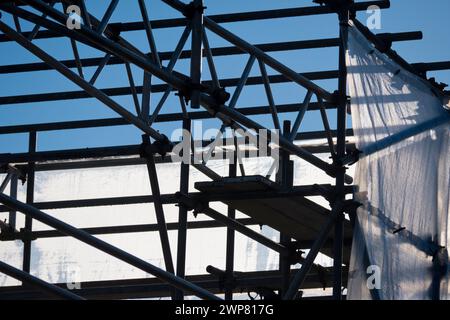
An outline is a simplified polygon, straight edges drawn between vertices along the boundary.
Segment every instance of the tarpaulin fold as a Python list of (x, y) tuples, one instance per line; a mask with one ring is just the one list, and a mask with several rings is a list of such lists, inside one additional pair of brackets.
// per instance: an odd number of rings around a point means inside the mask
[(379, 51), (351, 24), (348, 37), (346, 62), (348, 70), (348, 93), (351, 97), (352, 126), (354, 130), (357, 147), (362, 153), (355, 172), (355, 199), (362, 204), (357, 213), (348, 286), (348, 299), (450, 299), (447, 245), (450, 239), (449, 230), (450, 204), (449, 200), (450, 164), (450, 113), (444, 106), (445, 98), (425, 80), (407, 71), (387, 56)]

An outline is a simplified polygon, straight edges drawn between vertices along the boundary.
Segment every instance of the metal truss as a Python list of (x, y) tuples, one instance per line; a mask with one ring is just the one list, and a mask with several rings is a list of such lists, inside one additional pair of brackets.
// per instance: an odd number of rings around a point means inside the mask
[[(450, 68), (450, 62), (408, 64), (389, 47), (393, 41), (416, 40), (422, 38), (421, 32), (410, 32), (374, 35), (355, 19), (355, 14), (371, 5), (388, 8), (390, 1), (371, 1), (355, 3), (351, 0), (317, 1), (321, 6), (250, 12), (207, 16), (202, 0), (186, 4), (178, 0), (161, 0), (181, 14), (181, 18), (149, 21), (145, 0), (137, 0), (142, 20), (135, 22), (109, 23), (119, 0), (111, 0), (103, 16), (98, 18), (87, 11), (85, 0), (19, 0), (0, 3), (0, 13), (13, 15), (14, 27), (0, 20), (0, 42), (14, 41), (43, 62), (0, 66), (0, 74), (54, 70), (79, 87), (80, 91), (0, 97), (0, 105), (88, 98), (95, 98), (118, 114), (117, 118), (0, 127), (0, 134), (25, 133), (29, 135), (29, 152), (0, 155), (0, 163), (6, 176), (0, 187), (0, 212), (10, 212), (8, 223), (2, 222), (0, 241), (22, 240), (24, 244), (23, 267), (21, 271), (0, 261), (0, 271), (23, 282), (23, 286), (0, 288), (0, 298), (36, 298), (55, 297), (71, 299), (90, 298), (149, 298), (169, 296), (180, 301), (187, 295), (195, 295), (204, 299), (219, 299), (216, 294), (223, 293), (226, 299), (233, 299), (233, 293), (243, 291), (256, 292), (268, 299), (301, 299), (301, 289), (332, 285), (334, 299), (341, 299), (348, 270), (343, 253), (352, 243), (344, 234), (345, 213), (352, 215), (357, 204), (345, 199), (352, 191), (352, 178), (346, 174), (346, 166), (357, 160), (357, 153), (348, 139), (353, 133), (346, 125), (347, 111), (350, 101), (346, 91), (345, 47), (349, 18), (381, 50), (413, 72), (426, 78), (426, 72)], [(180, 163), (180, 186), (177, 194), (160, 194), (157, 164), (167, 162), (174, 143), (154, 128), (154, 124), (181, 121), (184, 129), (191, 131), (191, 121), (212, 118), (221, 120), (220, 134), (211, 141), (197, 141), (200, 146), (210, 148), (205, 161), (191, 165), (214, 181), (223, 179), (207, 165), (212, 152), (227, 154), (226, 150), (216, 151), (217, 142), (232, 139), (236, 152), (245, 141), (240, 136), (224, 137), (225, 128), (240, 129), (255, 137), (259, 129), (279, 129), (279, 145), (269, 147), (280, 151), (281, 156), (276, 181), (282, 187), (276, 191), (206, 194), (202, 192), (188, 192), (190, 164)], [(156, 279), (117, 280), (83, 284), (83, 289), (67, 291), (62, 284), (49, 284), (30, 275), (31, 245), (35, 239), (73, 237), (156, 277)], [(47, 202), (34, 202), (35, 173), (42, 171), (122, 166), (145, 164), (148, 170), (151, 196), (141, 196)], [(322, 195), (333, 207), (313, 241), (304, 242), (293, 240), (281, 230), (280, 242), (276, 242), (248, 227), (260, 223), (252, 218), (236, 218), (236, 210), (230, 206), (225, 214), (209, 207), (209, 202), (284, 198)], [(286, 42), (251, 44), (223, 27), (222, 23), (315, 15), (337, 14), (340, 37), (336, 38)], [(36, 137), (39, 132), (129, 125), (133, 125), (142, 131), (142, 145), (53, 151), (36, 151)], [(42, 212), (49, 209), (131, 204), (153, 203), (157, 220), (156, 224), (78, 229)], [(227, 226), (226, 267), (224, 271), (209, 265), (207, 275), (185, 276), (187, 231), (193, 229), (223, 227)], [(94, 235), (135, 233), (136, 232), (159, 232), (166, 269), (159, 268), (99, 239)], [(235, 231), (241, 233), (280, 254), (280, 271), (238, 272), (234, 270)], [(319, 48), (339, 47), (339, 70), (299, 73), (271, 56), (270, 52)], [(335, 185), (292, 186), (293, 170), (292, 156), (299, 157), (335, 179)], [(240, 78), (221, 78), (216, 69), (215, 60), (218, 56), (244, 55), (248, 60)], [(74, 59), (59, 61), (35, 44), (34, 39), (69, 38)], [(110, 65), (124, 65), (129, 86), (117, 88), (100, 89), (95, 84), (103, 70)], [(277, 83), (293, 83), (307, 91), (300, 104), (277, 104), (271, 87)], [(185, 27), (174, 52), (159, 52), (153, 29)], [(268, 105), (247, 107), (238, 106), (238, 100), (244, 86), (263, 85)], [(324, 131), (298, 133), (305, 113), (319, 110)], [(142, 31), (151, 52), (142, 52), (125, 39), (128, 31)], [(72, 5), (80, 6), (83, 22), (78, 29), (68, 29), (66, 9)], [(179, 221), (174, 224), (165, 222), (164, 204), (179, 204)], [(176, 113), (161, 113), (168, 98), (174, 92), (180, 96), (180, 111)], [(245, 176), (245, 167), (237, 155), (234, 164), (230, 164), (228, 178)], [(331, 269), (314, 263), (318, 253), (327, 249), (334, 261)], [(93, 58), (81, 58), (78, 49), (80, 43), (101, 51), (103, 55)], [(338, 78), (338, 89), (334, 92), (329, 92), (312, 81)], [(135, 111), (131, 112), (110, 97), (131, 94)], [(16, 200), (18, 179), (27, 179), (26, 203)], [(172, 259), (174, 250), (169, 245), (168, 230), (178, 230), (176, 266)], [(189, 75), (174, 71), (175, 64), (181, 59), (190, 59)], [(209, 33), (228, 41), (232, 46), (210, 47)], [(268, 115), (274, 126), (267, 128), (250, 117), (254, 115)], [(207, 215), (212, 220), (188, 222), (188, 211)], [(337, 129), (332, 131), (327, 114), (329, 108), (337, 111)], [(32, 231), (35, 219), (55, 229), (50, 231)], [(24, 229), (16, 230), (16, 210), (26, 216)], [(133, 77), (131, 66), (140, 68), (144, 75), (141, 86)], [(327, 145), (303, 145), (298, 142), (318, 138), (327, 140)], [(296, 112), (294, 124), (280, 121), (280, 114)], [(205, 81), (202, 76), (202, 64), (205, 57), (212, 80)], [(152, 93), (163, 93), (159, 102), (151, 109), (150, 98)], [(20, 21), (27, 21), (35, 25), (31, 31), (23, 32)], [(331, 165), (315, 155), (319, 153), (330, 153)], [(97, 67), (95, 72), (89, 80), (83, 70), (88, 67)], [(249, 77), (253, 66), (258, 66), (260, 76)], [(274, 163), (266, 177), (271, 176), (278, 164)], [(227, 87), (236, 87), (232, 95), (226, 91)], [(301, 255), (300, 249), (310, 249), (306, 256)], [(3, 193), (9, 184), (11, 189), (9, 196)], [(152, 84), (154, 78), (159, 79), (164, 84)], [(269, 76), (267, 68), (274, 70), (277, 74)], [(297, 263), (302, 264), (300, 269), (291, 269)]]

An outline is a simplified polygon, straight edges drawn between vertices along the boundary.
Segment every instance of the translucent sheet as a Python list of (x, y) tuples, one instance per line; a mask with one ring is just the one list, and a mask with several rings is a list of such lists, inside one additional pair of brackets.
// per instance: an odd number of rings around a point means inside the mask
[[(355, 181), (357, 187), (356, 200), (364, 204), (358, 210), (348, 285), (348, 299), (430, 299), (440, 283), (440, 299), (450, 299), (448, 275), (442, 274), (442, 279), (434, 278), (433, 258), (439, 252), (444, 264), (448, 259), (448, 253), (439, 246), (447, 247), (449, 240), (449, 212), (450, 148), (449, 111), (443, 108), (443, 101), (439, 94), (433, 92), (429, 84), (404, 69), (373, 47), (356, 28), (350, 26), (347, 57), (348, 72), (348, 88), (351, 98), (353, 127), (355, 132), (357, 148), (366, 154), (357, 165)], [(381, 278), (372, 277), (374, 270)], [(370, 291), (368, 284), (376, 287)], [(368, 271), (368, 266), (376, 266)]]
[[(32, 242), (31, 273), (50, 282), (65, 282), (139, 278), (152, 276), (97, 250), (86, 245), (75, 239), (64, 237), (40, 239)], [(36, 175), (35, 201), (40, 202), (108, 197), (146, 195), (151, 194), (147, 170), (143, 165), (75, 170), (40, 172)], [(43, 211), (79, 228), (125, 225), (135, 225), (156, 223), (153, 204), (133, 204), (128, 205), (62, 209)], [(209, 229), (192, 229), (188, 231), (187, 242), (186, 271), (187, 275), (198, 274), (206, 274), (206, 268), (209, 264), (219, 268), (225, 269), (226, 235), (226, 228), (213, 228)], [(96, 235), (100, 238), (162, 268), (164, 264), (158, 232), (143, 232), (111, 235)], [(248, 271), (274, 270), (278, 268), (279, 254), (236, 232), (235, 259), (235, 271)], [(333, 179), (304, 161), (296, 158), (294, 184), (301, 185), (319, 183), (332, 183)], [(179, 163), (157, 164), (161, 192), (164, 194), (177, 192), (179, 188)], [(22, 264), (22, 253), (23, 247), (21, 241), (14, 242), (0, 242), (0, 260), (20, 268)], [(269, 158), (244, 159), (246, 175), (260, 174), (266, 175), (272, 163)], [(268, 227), (251, 226), (252, 229), (275, 241), (279, 241), (279, 232)], [(164, 205), (166, 222), (178, 222), (178, 208), (174, 205)], [(226, 175), (229, 165), (224, 161), (212, 161), (207, 164), (220, 175)], [(190, 191), (195, 191), (194, 186), (195, 181), (208, 181), (209, 179), (191, 167), (190, 184)], [(175, 264), (176, 263), (177, 231), (169, 231), (170, 243)], [(0, 286), (17, 285), (17, 281), (0, 274)], [(48, 230), (50, 228), (34, 220), (33, 231)], [(227, 207), (220, 203), (211, 203), (212, 207), (224, 213)], [(204, 220), (208, 218), (201, 214), (196, 218), (189, 212), (188, 221)], [(18, 213), (17, 229), (23, 227), (23, 215)], [(20, 187), (18, 196), (23, 202), (26, 185)], [(0, 219), (4, 220), (8, 217), (8, 213), (0, 213)], [(327, 154), (319, 155), (324, 160), (329, 161)], [(320, 198), (320, 205), (327, 206), (327, 202)], [(323, 262), (329, 265), (329, 259), (322, 258)], [(237, 213), (237, 217), (244, 217), (242, 213)], [(70, 278), (75, 274), (76, 278)]]

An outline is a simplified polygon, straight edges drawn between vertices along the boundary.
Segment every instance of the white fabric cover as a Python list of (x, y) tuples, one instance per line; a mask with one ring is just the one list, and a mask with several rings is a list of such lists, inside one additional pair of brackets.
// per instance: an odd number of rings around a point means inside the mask
[[(31, 273), (44, 280), (55, 283), (111, 280), (112, 279), (134, 279), (152, 276), (123, 262), (86, 245), (75, 239), (74, 238), (47, 238), (33, 241), (31, 260)], [(151, 192), (146, 165), (129, 166), (56, 171), (38, 172), (36, 178), (35, 202), (40, 202), (111, 197), (147, 195)], [(79, 228), (86, 228), (125, 225), (139, 225), (156, 223), (153, 204), (133, 204), (131, 205), (75, 208), (43, 211), (53, 216)], [(187, 240), (186, 275), (206, 274), (206, 267), (210, 265), (225, 269), (226, 235), (226, 228), (212, 228), (210, 229), (189, 229)], [(274, 251), (236, 232), (235, 257), (234, 270), (247, 272), (278, 269), (279, 255)], [(96, 236), (161, 268), (165, 268), (158, 232), (141, 232), (135, 233)], [(320, 170), (300, 159), (294, 159), (295, 170), (294, 185), (328, 184), (333, 183), (333, 179)], [(168, 164), (157, 164), (161, 193), (170, 194), (179, 190), (180, 163)], [(23, 245), (21, 241), (7, 242), (0, 241), (0, 260), (21, 269), (23, 256)], [(245, 170), (248, 175), (266, 175), (272, 163), (268, 158), (244, 159)], [(279, 232), (266, 226), (262, 228), (256, 225), (249, 227), (275, 241), (279, 241)], [(228, 163), (224, 161), (210, 161), (207, 166), (224, 177), (228, 171)], [(164, 205), (166, 222), (170, 223), (178, 221), (178, 207), (174, 205)], [(210, 180), (192, 167), (190, 173), (190, 191), (194, 193), (194, 182)], [(176, 263), (177, 231), (168, 231), (174, 262)], [(0, 272), (0, 287), (17, 285), (21, 283)], [(26, 185), (19, 184), (18, 197), (20, 201), (25, 201)], [(49, 227), (34, 220), (33, 231), (49, 230)], [(211, 206), (222, 213), (226, 211), (226, 206), (217, 202), (212, 202)], [(189, 212), (188, 221), (204, 220), (208, 218), (201, 214), (196, 218)], [(329, 266), (332, 262), (327, 257), (320, 257), (316, 262)], [(24, 216), (18, 212), (17, 229), (23, 228)], [(319, 196), (310, 198), (325, 207), (328, 202)], [(0, 221), (8, 220), (8, 212), (0, 212)], [(329, 154), (318, 154), (322, 160), (329, 161)], [(236, 217), (243, 218), (243, 214), (238, 212)], [(245, 292), (241, 298), (248, 299)], [(316, 294), (323, 293), (321, 288)]]
[[(449, 182), (450, 178), (449, 113), (443, 106), (443, 98), (431, 90), (431, 86), (425, 81), (403, 69), (384, 54), (380, 53), (352, 24), (349, 30), (347, 54), (348, 78), (348, 91), (351, 98), (352, 121), (358, 150), (364, 151), (355, 171), (356, 199), (364, 205), (358, 209), (353, 246), (348, 287), (348, 299), (428, 299), (432, 298), (433, 254), (439, 246), (447, 247), (449, 240)], [(368, 290), (367, 281), (372, 272), (366, 273), (369, 265), (376, 265), (380, 271), (380, 290)], [(448, 272), (441, 281), (440, 299), (450, 299)], [(448, 253), (442, 251), (448, 261)]]

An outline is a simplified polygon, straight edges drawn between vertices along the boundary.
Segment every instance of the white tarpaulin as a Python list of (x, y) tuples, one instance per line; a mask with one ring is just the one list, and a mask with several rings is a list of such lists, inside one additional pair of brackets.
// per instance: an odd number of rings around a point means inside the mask
[[(44, 238), (33, 241), (31, 257), (31, 273), (44, 280), (54, 283), (97, 281), (116, 279), (134, 279), (152, 276), (123, 262), (86, 245), (73, 238)], [(37, 172), (36, 181), (35, 202), (41, 202), (127, 196), (149, 195), (150, 189), (147, 168), (143, 165), (56, 171)], [(85, 228), (127, 225), (140, 225), (156, 223), (153, 203), (110, 206), (73, 208), (43, 211), (53, 216), (79, 228)], [(189, 229), (187, 239), (186, 275), (206, 274), (206, 267), (210, 265), (225, 269), (226, 235), (226, 228), (211, 228), (207, 229)], [(101, 235), (96, 236), (161, 268), (165, 267), (158, 232), (141, 232), (137, 233)], [(266, 271), (278, 269), (279, 255), (274, 251), (236, 232), (235, 257), (234, 267), (236, 271)], [(326, 184), (335, 181), (323, 172), (299, 158), (294, 159), (295, 166), (294, 185)], [(179, 191), (180, 163), (157, 164), (161, 194), (169, 194)], [(23, 257), (23, 245), (21, 241), (0, 241), (0, 260), (21, 269)], [(244, 159), (246, 173), (250, 175), (267, 173), (272, 163), (268, 158)], [(279, 241), (279, 232), (266, 226), (261, 229), (257, 224), (249, 227), (275, 241)], [(172, 223), (178, 221), (178, 207), (174, 205), (164, 205), (166, 221)], [(228, 163), (224, 161), (209, 161), (208, 166), (220, 175), (226, 175), (228, 171)], [(209, 181), (204, 175), (192, 168), (190, 176), (190, 191), (195, 192), (194, 183), (198, 181)], [(169, 230), (169, 237), (175, 265), (176, 264), (177, 230)], [(0, 287), (17, 285), (21, 283), (0, 273)], [(26, 185), (19, 185), (18, 200), (25, 201)], [(33, 231), (50, 230), (48, 227), (34, 220)], [(226, 206), (213, 201), (210, 206), (222, 212), (226, 212)], [(24, 216), (18, 213), (17, 230), (24, 226)], [(200, 215), (196, 218), (190, 212), (189, 221), (206, 220), (206, 216)], [(320, 256), (317, 261), (326, 266), (330, 265), (330, 260)], [(326, 207), (327, 202), (322, 198), (311, 198)], [(0, 221), (8, 220), (8, 212), (1, 212)], [(328, 161), (328, 154), (317, 154), (324, 161)], [(245, 216), (238, 212), (236, 217), (241, 218)]]
[(442, 299), (450, 299), (449, 276), (445, 264), (448, 259), (447, 246), (450, 238), (449, 229), (450, 131), (450, 114), (443, 106), (443, 99), (427, 82), (405, 70), (387, 56), (377, 50), (355, 27), (351, 26), (349, 32), (347, 57), (348, 75), (348, 88), (351, 98), (353, 127), (355, 132), (357, 148), (364, 153), (355, 171), (356, 200), (364, 204), (358, 210), (348, 288), (348, 299), (430, 299), (437, 294)]

